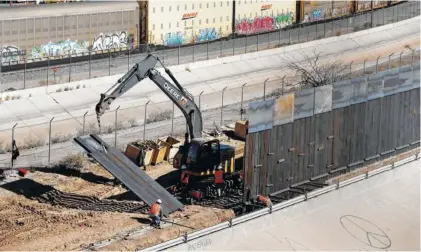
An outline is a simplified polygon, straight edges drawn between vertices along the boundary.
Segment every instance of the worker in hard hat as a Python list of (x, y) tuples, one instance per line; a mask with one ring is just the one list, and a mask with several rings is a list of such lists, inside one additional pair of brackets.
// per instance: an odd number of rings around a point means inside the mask
[(183, 164), (181, 167), (180, 187), (182, 197), (185, 201), (187, 197), (188, 183), (189, 185), (189, 178), (190, 174), (188, 173), (186, 165)]
[(265, 196), (259, 194), (257, 197), (256, 202), (257, 200), (257, 204), (266, 206), (267, 207), (272, 207), (273, 205), (269, 197), (265, 197)]
[(162, 215), (161, 206), (162, 202), (161, 199), (157, 199), (155, 203), (151, 205), (151, 208), (149, 212), (149, 215), (151, 219), (152, 220), (151, 225), (156, 225), (159, 229), (160, 227), (160, 222)]
[(224, 178), (223, 179), (224, 174), (222, 164), (219, 164), (216, 171), (215, 170), (214, 177), (214, 181), (216, 189), (217, 189), (218, 197), (221, 197), (222, 193), (222, 189), (223, 189), (225, 185)]

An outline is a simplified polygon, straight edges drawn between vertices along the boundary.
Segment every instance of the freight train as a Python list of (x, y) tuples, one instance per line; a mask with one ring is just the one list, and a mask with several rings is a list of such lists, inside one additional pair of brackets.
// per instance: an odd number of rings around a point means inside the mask
[(0, 8), (0, 41), (1, 51), (0, 58), (5, 71), (11, 65), (61, 59), (71, 57), (77, 57), (105, 53), (109, 50), (123, 50), (143, 44), (142, 48), (146, 48), (145, 44), (162, 45), (167, 47), (180, 46), (216, 40), (232, 36), (249, 35), (265, 32), (269, 32), (299, 24), (325, 20), (385, 7), (405, 1), (267, 1), (249, 0), (205, 1), (201, 0), (191, 1), (170, 1), (150, 0), (148, 1), (101, 2), (85, 1), (81, 2), (11, 7), (13, 11), (8, 8)]

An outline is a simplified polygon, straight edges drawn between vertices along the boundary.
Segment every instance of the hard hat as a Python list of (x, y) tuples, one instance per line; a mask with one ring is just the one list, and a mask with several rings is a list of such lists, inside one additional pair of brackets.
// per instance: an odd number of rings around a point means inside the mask
[(222, 170), (222, 164), (219, 164), (218, 166), (218, 170)]
[(186, 165), (183, 164), (181, 167), (182, 170), (186, 169)]
[(158, 199), (156, 202), (159, 204), (163, 203), (162, 202), (161, 199)]

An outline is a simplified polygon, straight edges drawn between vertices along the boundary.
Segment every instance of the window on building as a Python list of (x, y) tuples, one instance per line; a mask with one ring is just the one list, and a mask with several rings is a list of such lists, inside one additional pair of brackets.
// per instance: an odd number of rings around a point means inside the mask
[(241, 19), (241, 15), (239, 13), (238, 15), (238, 19)]
[(226, 25), (226, 29), (228, 32), (228, 25)]
[(155, 7), (153, 7), (153, 13), (155, 13)]
[(161, 29), (163, 29), (163, 24), (161, 22)]
[(245, 13), (244, 16), (245, 19), (247, 17)]
[(200, 8), (202, 8), (202, 4), (200, 2), (199, 7)]
[(152, 27), (153, 30), (155, 30), (155, 24), (153, 24)]
[(161, 40), (163, 40), (163, 36), (164, 37), (162, 33), (161, 34)]
[(194, 26), (194, 20), (192, 20), (192, 26)]
[(213, 23), (215, 23), (215, 18), (213, 18)]
[(196, 5), (192, 4), (192, 10), (194, 10), (195, 6)]
[(177, 5), (177, 11), (179, 11), (179, 5)]
[(220, 7), (223, 7), (223, 2), (221, 0), (220, 5)]
[(230, 1), (227, 1), (227, 6), (229, 6)]
[(241, 0), (238, 0), (238, 4), (241, 5)]
[(257, 17), (257, 11), (255, 14), (255, 17)]
[(187, 21), (184, 21), (184, 27), (187, 27)]
[(185, 10), (187, 10), (187, 4), (185, 4)]
[(223, 20), (222, 16), (221, 18), (220, 16), (220, 22), (224, 21)]
[(170, 5), (169, 7), (169, 12), (171, 12), (171, 8), (172, 9)]
[(216, 5), (216, 2), (214, 2), (213, 6), (215, 9)]
[(252, 13), (250, 13), (250, 19), (252, 17)]
[(179, 22), (177, 22), (177, 29), (179, 26)]
[(201, 25), (201, 19), (199, 19), (199, 25)]
[(207, 8), (209, 8), (209, 3), (206, 4)]
[(169, 29), (171, 29), (171, 23), (169, 23)]
[(206, 24), (208, 24), (208, 19), (206, 19)]
[(165, 11), (164, 10), (164, 7), (161, 7), (161, 12)]
[(226, 16), (226, 20), (228, 23), (229, 19), (229, 16)]

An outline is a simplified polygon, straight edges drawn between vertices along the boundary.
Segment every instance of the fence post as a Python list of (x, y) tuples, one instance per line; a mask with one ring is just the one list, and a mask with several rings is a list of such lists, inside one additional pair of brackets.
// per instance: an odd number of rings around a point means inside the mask
[(150, 102), (150, 100), (148, 100), (145, 104), (145, 109), (144, 122), (143, 137), (143, 141), (145, 141), (146, 129), (147, 112), (147, 106)]
[(117, 148), (117, 139), (118, 123), (117, 124), (118, 117), (118, 111), (120, 107), (120, 105), (116, 108), (115, 113), (115, 136), (114, 147)]
[(181, 48), (180, 50), (180, 45), (179, 43), (178, 50), (178, 55), (177, 64), (180, 65), (180, 52)]
[(291, 28), (288, 29), (289, 37), (289, 44), (291, 44)]
[[(27, 62), (26, 55), (24, 58), (24, 89), (26, 89), (26, 76)], [(1, 66), (1, 62), (0, 64)]]
[(390, 72), (391, 68), (391, 56), (395, 53), (391, 53), (388, 58), (388, 69)]
[(245, 53), (247, 53), (248, 39), (248, 34), (246, 34), (245, 43)]
[(205, 59), (209, 60), (209, 40), (207, 40), (207, 45), (206, 43), (207, 47), (207, 58)]
[(89, 111), (86, 111), (83, 116), (83, 120), (82, 131), (82, 135), (85, 135), (85, 128), (86, 116), (88, 112)]
[(300, 35), (301, 25), (299, 25), (297, 29), (298, 31), (297, 32), (298, 34), (297, 43), (301, 42), (300, 41)]
[(282, 79), (282, 95), (284, 95), (284, 82), (285, 84), (284, 80), (286, 76), (285, 74)]
[(268, 78), (264, 81), (263, 90), (263, 100), (265, 100), (266, 94), (266, 82), (270, 79)]
[(363, 67), (363, 76), (365, 76), (365, 68), (366, 62), (368, 59), (368, 58), (364, 60)]
[(14, 132), (15, 128), (18, 124), (17, 122), (12, 128), (12, 143), (11, 147), (12, 151), (11, 166), (12, 169), (13, 167), (14, 162), (13, 155), (13, 149), (15, 141), (14, 138)]
[(233, 51), (233, 55), (235, 55), (235, 33), (233, 33), (233, 45), (232, 49)]
[(223, 124), (223, 114), (224, 98), (224, 92), (227, 88), (227, 86), (222, 90), (221, 101), (221, 116), (220, 121), (221, 119), (220, 124), (221, 127)]
[(241, 97), (240, 112), (240, 120), (242, 120), (242, 116), (244, 112), (243, 107), (243, 100), (244, 88), (247, 83), (245, 83), (242, 85), (241, 92)]
[(47, 67), (46, 71), (47, 75), (47, 87), (49, 84), (49, 72), (50, 64), (49, 55), (47, 58)]
[(413, 65), (414, 57), (415, 49), (412, 50), (411, 61), (411, 66), (413, 69)]
[(71, 62), (72, 64), (71, 59), (71, 54), (69, 50), (69, 81), (68, 81), (70, 84), (71, 80)]
[(376, 69), (375, 73), (377, 74), (378, 70), (378, 61), (380, 57), (379, 55), (376, 61)]
[(281, 45), (281, 32), (282, 28), (280, 28), (279, 33), (279, 48)]
[(220, 44), (219, 42), (220, 48), (220, 56), (218, 57), (222, 57), (222, 39), (220, 39)]
[(173, 104), (172, 102), (172, 111), (171, 126), (171, 136), (173, 135), (174, 123), (175, 106), (174, 102)]
[(89, 79), (91, 79), (91, 60), (92, 52), (90, 49), (89, 54)]
[(51, 154), (51, 134), (52, 126), (52, 122), (54, 119), (54, 118), (53, 116), (49, 123), (49, 134), (48, 149), (48, 164), (50, 164)]
[(130, 54), (131, 48), (130, 50), (130, 46), (129, 44), (128, 51), (128, 72), (130, 69)]
[(352, 77), (352, 68), (353, 60), (350, 64), (349, 71), (349, 79), (353, 78)]
[(108, 57), (109, 55), (108, 60), (109, 58), (108, 62), (109, 60), (109, 77), (111, 74), (111, 56), (110, 49), (108, 49)]
[(324, 23), (324, 38), (326, 38), (326, 20)]
[(195, 61), (195, 41), (193, 44), (193, 51), (192, 55), (193, 59), (193, 64)]
[(402, 62), (402, 55), (404, 51), (403, 50), (400, 54), (399, 65), (399, 73), (401, 68)]
[(199, 95), (199, 109), (201, 112), (201, 95), (202, 95), (204, 91), (202, 91)]

